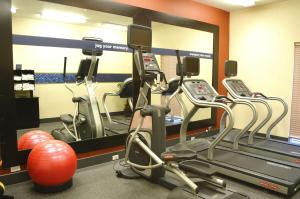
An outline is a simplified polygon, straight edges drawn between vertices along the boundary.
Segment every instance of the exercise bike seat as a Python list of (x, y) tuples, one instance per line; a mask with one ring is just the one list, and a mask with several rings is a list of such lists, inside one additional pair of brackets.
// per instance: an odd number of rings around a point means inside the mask
[(201, 176), (211, 176), (215, 174), (216, 174), (216, 170), (212, 169), (209, 164), (204, 163), (196, 160), (185, 160), (187, 161), (183, 161), (178, 164), (178, 168), (182, 170), (183, 171), (187, 172)]
[(60, 120), (64, 123), (68, 125), (72, 124), (73, 122), (73, 116), (69, 114), (62, 114), (64, 115), (60, 115)]
[(183, 151), (179, 151), (173, 152), (174, 151), (169, 152), (165, 152), (161, 154), (162, 161), (163, 160), (167, 162), (170, 161), (180, 162), (181, 161), (194, 159), (198, 156), (197, 155), (194, 151), (188, 150), (181, 150)]

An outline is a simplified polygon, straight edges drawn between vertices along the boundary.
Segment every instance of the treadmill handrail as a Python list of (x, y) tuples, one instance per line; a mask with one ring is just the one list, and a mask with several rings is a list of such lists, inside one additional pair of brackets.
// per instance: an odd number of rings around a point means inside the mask
[[(203, 106), (216, 108), (220, 108), (227, 112), (228, 116), (228, 121), (229, 121), (227, 126), (211, 143), (208, 149), (207, 159), (212, 160), (214, 155), (214, 150), (217, 145), (223, 140), (232, 129), (234, 124), (234, 119), (232, 111), (228, 105), (221, 103), (217, 102), (213, 102), (201, 100), (195, 100), (190, 93), (183, 84), (182, 89), (188, 98), (194, 105), (194, 106), (203, 107)], [(189, 121), (189, 117), (185, 117), (183, 123), (188, 123)], [(209, 85), (213, 92), (217, 95), (219, 95), (218, 94), (215, 89), (211, 86)], [(187, 81), (194, 81), (191, 79), (187, 80), (184, 80), (184, 82)], [(197, 79), (197, 80), (204, 81), (206, 80)]]
[[(266, 97), (265, 100), (265, 104), (263, 101), (256, 101), (256, 102), (262, 103), (268, 108), (266, 104), (267, 103), (269, 103), (266, 100), (277, 101), (281, 103), (283, 107), (283, 111), (278, 117), (278, 118), (273, 121), (268, 128), (266, 132), (266, 139), (271, 139), (271, 132), (276, 125), (287, 115), (288, 111), (288, 106), (286, 102), (281, 98), (271, 96), (273, 97)], [(223, 80), (223, 84), (232, 97), (237, 98), (243, 99), (247, 99), (247, 97), (240, 96), (235, 93), (227, 83), (227, 80), (231, 79), (232, 80), (231, 78), (227, 78)], [(259, 98), (252, 97), (252, 98), (248, 100), (253, 101), (255, 100), (253, 99), (264, 99), (264, 98)], [(267, 121), (260, 126), (263, 127), (267, 122)], [(254, 130), (256, 131), (256, 132), (262, 128), (258, 128)]]
[[(249, 131), (251, 127), (255, 124), (258, 118), (258, 115), (256, 110), (256, 106), (248, 100), (240, 99), (233, 99), (234, 103), (229, 107), (232, 109), (238, 104), (242, 104), (247, 106), (251, 109), (252, 113), (252, 118), (246, 126), (242, 129), (240, 131), (234, 138), (233, 142), (233, 146), (232, 146), (234, 150), (238, 150), (239, 146), (239, 142), (243, 135)], [(228, 112), (224, 112), (222, 115), (221, 120), (221, 126), (225, 126), (227, 114), (226, 113)], [(224, 128), (219, 128), (222, 129)]]
[[(262, 98), (246, 97), (237, 95), (229, 85), (228, 86), (227, 80), (233, 80), (229, 78), (225, 78), (222, 82), (224, 86), (232, 97), (236, 99), (243, 99), (248, 100), (252, 102), (255, 102), (263, 104), (267, 109), (267, 114), (266, 116), (256, 128), (249, 133), (248, 144), (251, 145), (254, 143), (254, 137), (257, 132), (264, 126), (265, 126), (267, 122), (271, 119), (272, 115), (272, 109), (271, 107), (266, 100)], [(256, 111), (257, 113), (257, 110)]]
[(288, 111), (288, 105), (282, 98), (276, 97), (269, 97), (266, 99), (271, 100), (277, 101), (281, 103), (282, 103), (283, 107), (283, 111), (282, 114), (280, 114), (278, 118), (272, 122), (266, 132), (266, 139), (271, 139), (271, 132), (274, 127), (287, 115)]

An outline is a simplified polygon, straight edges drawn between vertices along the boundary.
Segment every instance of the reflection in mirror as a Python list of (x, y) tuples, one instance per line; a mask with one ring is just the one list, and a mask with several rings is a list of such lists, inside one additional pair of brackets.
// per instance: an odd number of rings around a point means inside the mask
[[(13, 0), (12, 3), (16, 10), (13, 14), (13, 20), (12, 25), (14, 37), (13, 54), (14, 59), (16, 100), (18, 139), (26, 132), (37, 128), (51, 133), (55, 129), (59, 132), (63, 132), (63, 137), (67, 135), (67, 142), (111, 135), (117, 135), (121, 133), (127, 133), (129, 120), (131, 115), (130, 100), (130, 84), (128, 88), (126, 79), (131, 77), (132, 69), (132, 54), (127, 52), (127, 25), (132, 24), (132, 18), (85, 9), (34, 0)], [(102, 39), (104, 51), (102, 56), (97, 56), (95, 66), (96, 72), (92, 82), (87, 83), (87, 78), (78, 78), (77, 73), (88, 72), (92, 59), (91, 55), (83, 54), (80, 45), (98, 45), (100, 41), (82, 41), (83, 37), (90, 37)], [(90, 137), (86, 125), (99, 130)], [(101, 133), (101, 127), (93, 121), (93, 118), (103, 122), (104, 134)], [(66, 59), (66, 78), (63, 78), (64, 64), (64, 56)], [(96, 116), (98, 106), (102, 117)], [(95, 94), (96, 103), (90, 99)], [(106, 102), (103, 106), (103, 96), (106, 96)], [(94, 118), (86, 117), (94, 114)]]
[[(192, 56), (200, 57), (200, 75), (192, 78), (200, 78), (205, 80), (210, 83), (212, 83), (212, 79), (213, 73), (212, 69), (213, 67), (213, 61), (212, 57), (213, 51), (213, 33), (182, 27), (166, 24), (156, 22), (152, 22), (153, 38), (153, 46), (156, 48), (160, 48), (178, 50), (187, 55)], [(166, 53), (160, 53), (164, 55), (158, 55), (156, 56), (160, 64), (162, 70), (165, 74), (167, 79), (170, 80), (177, 77), (176, 74), (176, 67), (177, 61), (175, 55), (169, 55)], [(174, 99), (170, 105), (172, 111), (171, 112), (167, 119), (171, 125), (180, 122), (184, 112), (177, 100)], [(205, 109), (202, 109), (197, 112), (192, 119), (192, 121), (202, 120), (211, 118), (211, 111), (210, 107)], [(193, 106), (189, 101), (183, 93), (181, 96), (183, 104), (187, 109), (188, 112)], [(160, 97), (152, 95), (152, 99), (158, 104), (164, 103), (166, 96)]]

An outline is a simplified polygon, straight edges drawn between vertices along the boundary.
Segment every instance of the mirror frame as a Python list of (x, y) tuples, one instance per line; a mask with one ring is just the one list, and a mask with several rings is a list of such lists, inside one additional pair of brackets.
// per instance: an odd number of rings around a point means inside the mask
[[(1, 145), (0, 143), (1, 158), (3, 162), (2, 167), (6, 168), (18, 165), (22, 165), (26, 163), (30, 150), (18, 151), (17, 146), (16, 119), (16, 110), (13, 85), (13, 77), (12, 26), (12, 16), (10, 9), (12, 0), (0, 0), (0, 24), (1, 28), (0, 35), (0, 65), (0, 103), (6, 105), (1, 107), (0, 118), (0, 131)], [(151, 27), (152, 21), (194, 29), (213, 33), (213, 75), (212, 79), (214, 88), (217, 90), (218, 80), (219, 42), (219, 26), (181, 17), (175, 16), (146, 9), (132, 6), (110, 1), (80, 0), (39, 0), (41, 1), (54, 3), (115, 14), (129, 17), (133, 17), (133, 23)], [(71, 147), (78, 153), (85, 153), (98, 150), (104, 150), (107, 152), (123, 149), (127, 134), (113, 136), (93, 139), (70, 143)], [(216, 110), (212, 110), (210, 119), (201, 120), (192, 122), (189, 126), (189, 130), (193, 130), (211, 126), (216, 124)], [(136, 69), (133, 62), (134, 99), (136, 100), (139, 86), (139, 81)], [(178, 134), (181, 125), (175, 125), (166, 128), (168, 135), (174, 134)]]

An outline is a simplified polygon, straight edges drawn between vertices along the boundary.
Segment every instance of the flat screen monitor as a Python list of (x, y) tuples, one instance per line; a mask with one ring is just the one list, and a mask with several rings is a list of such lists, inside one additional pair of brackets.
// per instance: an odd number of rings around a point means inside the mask
[(225, 76), (228, 77), (232, 77), (237, 75), (237, 61), (230, 60), (226, 60), (228, 61), (225, 61)]
[(101, 56), (103, 53), (103, 47), (102, 49), (103, 40), (100, 38), (88, 37), (84, 37), (83, 40), (87, 41), (94, 42), (94, 48), (92, 49), (82, 49), (82, 53), (85, 55), (92, 55), (92, 52), (94, 52), (96, 56)]
[[(79, 66), (78, 71), (76, 75), (76, 81), (80, 81), (79, 82), (84, 80), (84, 79), (88, 74), (90, 67), (91, 63), (91, 59), (82, 59)], [(93, 72), (93, 78), (92, 76), (93, 80), (97, 75), (98, 65), (99, 59), (97, 59), (96, 65)]]
[[(183, 72), (183, 76), (198, 76), (200, 73), (200, 59), (195, 57), (184, 57), (183, 60), (182, 64)], [(176, 74), (179, 76), (181, 76), (181, 71), (180, 67), (177, 66), (177, 69)]]
[(127, 39), (127, 44), (130, 48), (137, 49), (137, 47), (141, 47), (143, 49), (147, 49), (151, 48), (152, 44), (152, 32), (151, 28), (144, 26), (133, 24), (128, 26)]

